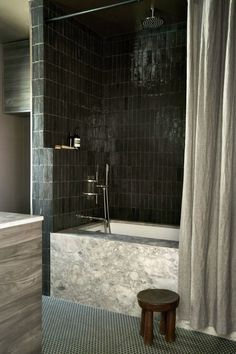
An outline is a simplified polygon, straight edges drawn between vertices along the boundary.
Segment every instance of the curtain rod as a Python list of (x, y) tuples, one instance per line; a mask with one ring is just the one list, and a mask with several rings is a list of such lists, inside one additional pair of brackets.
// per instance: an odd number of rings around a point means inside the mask
[(46, 19), (46, 22), (51, 22), (65, 19), (81, 15), (99, 11), (117, 7), (134, 3), (139, 3), (143, 1), (144, 0), (128, 0), (121, 2), (110, 5), (100, 7), (87, 10), (79, 12), (77, 12), (61, 16), (50, 18)]

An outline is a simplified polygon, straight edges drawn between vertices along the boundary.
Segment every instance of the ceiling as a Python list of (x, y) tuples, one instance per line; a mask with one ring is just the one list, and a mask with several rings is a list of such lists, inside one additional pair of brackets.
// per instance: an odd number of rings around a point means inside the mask
[[(150, 8), (152, 4), (160, 13), (167, 24), (177, 22), (186, 21), (186, 16), (187, 0), (143, 0), (142, 3), (126, 5), (112, 9), (75, 17), (80, 22), (84, 24), (96, 32), (104, 36), (110, 36), (122, 33), (126, 33), (133, 32), (146, 16), (150, 16)], [(29, 37), (29, 0), (0, 0), (0, 43), (9, 42), (27, 38)], [(68, 13), (85, 10), (116, 3), (125, 0), (52, 0), (62, 6)]]
[[(105, 10), (75, 17), (80, 22), (81, 22), (96, 32), (104, 36), (116, 35), (116, 34), (133, 32), (142, 21), (147, 17), (151, 16), (150, 8), (153, 5), (155, 9), (159, 11), (165, 22), (167, 24), (186, 21), (187, 13), (187, 0), (143, 0), (142, 2), (135, 4), (124, 5), (113, 9)], [(53, 0), (64, 7), (69, 13), (79, 11), (100, 7), (121, 2), (121, 0)]]

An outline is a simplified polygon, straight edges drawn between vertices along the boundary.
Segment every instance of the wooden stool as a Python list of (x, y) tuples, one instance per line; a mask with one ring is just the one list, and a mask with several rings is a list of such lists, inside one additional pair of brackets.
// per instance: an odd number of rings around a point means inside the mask
[(137, 294), (138, 303), (142, 309), (141, 319), (140, 334), (144, 337), (144, 341), (145, 345), (152, 345), (153, 341), (153, 312), (161, 312), (160, 331), (161, 334), (165, 335), (165, 340), (168, 342), (173, 342), (175, 339), (175, 337), (176, 307), (177, 309), (179, 302), (179, 295), (172, 291), (164, 289), (147, 289), (142, 291)]

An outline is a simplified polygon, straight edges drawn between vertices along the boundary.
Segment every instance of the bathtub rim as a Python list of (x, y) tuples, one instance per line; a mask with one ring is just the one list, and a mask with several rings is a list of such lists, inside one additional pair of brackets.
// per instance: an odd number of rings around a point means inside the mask
[[(119, 220), (115, 220), (111, 219), (111, 223), (120, 225), (124, 225), (152, 228), (151, 233), (149, 229), (149, 234), (145, 234), (143, 230), (134, 231), (127, 230), (127, 232), (119, 232), (119, 230), (116, 230), (110, 234), (103, 232), (100, 230), (95, 230), (96, 227), (102, 227), (104, 222), (91, 222), (83, 224), (62, 230), (57, 231), (56, 233), (75, 234), (108, 239), (114, 239), (122, 241), (132, 242), (139, 243), (138, 240), (142, 243), (150, 244), (154, 242), (173, 243), (174, 247), (178, 247), (179, 243), (179, 226), (174, 226), (149, 223), (138, 222)], [(166, 230), (167, 234), (162, 235), (161, 229)], [(160, 236), (158, 238), (155, 232), (160, 232)], [(168, 235), (168, 232), (173, 232), (173, 235)]]
[[(110, 219), (110, 222), (113, 223), (122, 224), (122, 223), (131, 225), (136, 224), (134, 225), (147, 226), (158, 228), (156, 227), (164, 228), (180, 230), (180, 226), (172, 225), (161, 224), (145, 222), (133, 221), (129, 221), (117, 219)], [(104, 223), (101, 221), (98, 222), (94, 221), (93, 222), (82, 224), (75, 226), (78, 228), (86, 226), (97, 224), (97, 225), (100, 224)]]
[(116, 233), (111, 234), (107, 234), (100, 232), (92, 231), (78, 230), (76, 226), (75, 228), (70, 228), (55, 232), (50, 232), (50, 239), (53, 237), (72, 237), (73, 240), (79, 237), (86, 238), (91, 238), (99, 240), (117, 242), (126, 243), (139, 244), (149, 246), (157, 246), (163, 248), (170, 248), (179, 249), (179, 241), (175, 241), (162, 239), (157, 239), (145, 237), (137, 237), (128, 235), (114, 234)]
[[(120, 235), (124, 235), (132, 237), (138, 237), (155, 239), (166, 240), (170, 241), (179, 242), (180, 228), (178, 227), (171, 227), (169, 224), (167, 227), (164, 225), (150, 223), (136, 222), (128, 222), (121, 220), (115, 220), (111, 219), (111, 230), (113, 234)], [(102, 229), (103, 227), (103, 222), (96, 223), (95, 221), (91, 223), (82, 225), (78, 227), (78, 231), (83, 230), (90, 232), (96, 231), (104, 233)], [(101, 230), (96, 230), (97, 227)]]

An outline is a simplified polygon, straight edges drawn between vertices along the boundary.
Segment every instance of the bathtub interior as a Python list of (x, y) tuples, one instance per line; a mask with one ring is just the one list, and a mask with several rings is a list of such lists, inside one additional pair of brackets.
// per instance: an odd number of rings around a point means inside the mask
[[(111, 230), (112, 234), (125, 235), (130, 236), (150, 238), (155, 239), (175, 241), (179, 241), (179, 227), (172, 227), (164, 225), (158, 225), (145, 223), (111, 220)], [(82, 231), (99, 232), (104, 233), (104, 224), (101, 222), (92, 222), (94, 223), (85, 224), (79, 227), (77, 231)]]

